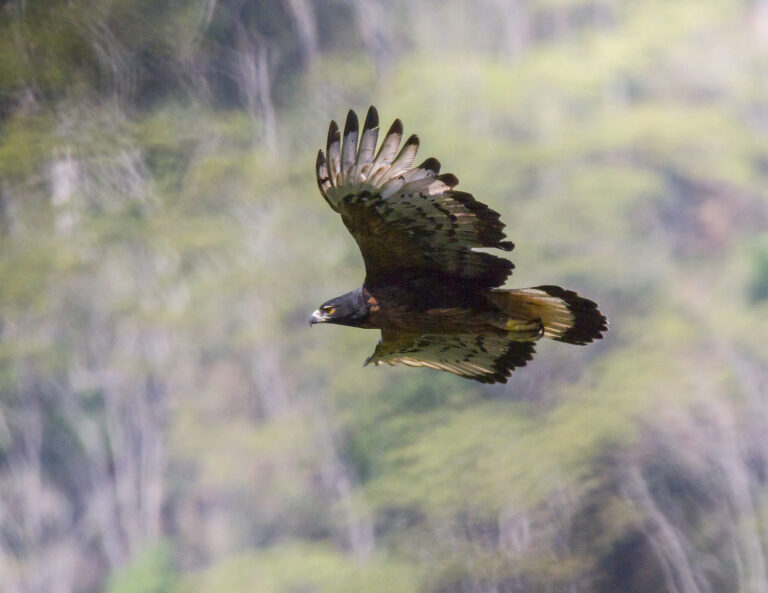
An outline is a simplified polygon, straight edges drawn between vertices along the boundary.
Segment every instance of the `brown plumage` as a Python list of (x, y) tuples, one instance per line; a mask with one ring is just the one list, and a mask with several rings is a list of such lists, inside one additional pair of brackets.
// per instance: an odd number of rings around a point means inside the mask
[(499, 214), (466, 192), (454, 190), (459, 180), (452, 174), (439, 175), (440, 163), (432, 157), (413, 168), (419, 144), (418, 136), (411, 135), (398, 152), (404, 129), (399, 119), (394, 121), (376, 154), (379, 121), (375, 108), (370, 108), (360, 135), (357, 116), (350, 110), (342, 137), (336, 123), (331, 121), (325, 153), (319, 150), (316, 165), (318, 186), (326, 202), (336, 211), (360, 247), (367, 273), (362, 287), (327, 302), (311, 315), (310, 324), (324, 322), (381, 330), (382, 338), (368, 362), (430, 367), (487, 383), (505, 382), (511, 371), (533, 358), (535, 341), (543, 337), (574, 344), (585, 344), (602, 337), (608, 323), (593, 302), (555, 285), (524, 289), (500, 289), (514, 267), (510, 261), (474, 248), (492, 248), (511, 252), (513, 244), (506, 240)]

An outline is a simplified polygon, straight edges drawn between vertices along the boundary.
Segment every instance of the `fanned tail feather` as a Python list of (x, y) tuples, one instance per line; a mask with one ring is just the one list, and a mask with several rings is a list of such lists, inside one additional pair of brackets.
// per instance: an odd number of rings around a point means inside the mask
[(580, 296), (576, 293), (557, 286), (545, 285), (532, 288), (512, 290), (494, 290), (489, 293), (490, 298), (498, 307), (511, 316), (529, 318), (540, 318), (544, 328), (544, 337), (571, 344), (583, 345), (602, 338), (602, 332), (607, 330), (608, 320), (599, 310), (596, 303)]

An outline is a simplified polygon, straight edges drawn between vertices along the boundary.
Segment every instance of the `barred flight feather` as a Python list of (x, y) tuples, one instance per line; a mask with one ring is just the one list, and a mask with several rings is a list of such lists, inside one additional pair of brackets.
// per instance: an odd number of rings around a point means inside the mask
[(533, 341), (515, 341), (503, 336), (460, 335), (414, 334), (401, 334), (389, 332), (382, 332), (382, 337), (373, 354), (366, 362), (376, 364), (385, 363), (390, 365), (401, 364), (416, 367), (425, 367), (449, 372), (470, 379), (485, 383), (505, 383), (508, 377), (515, 368), (524, 366), (532, 359), (535, 352)]
[(403, 124), (398, 120), (393, 123), (374, 159), (379, 121), (375, 107), (368, 111), (358, 147), (358, 118), (351, 110), (346, 120), (342, 143), (336, 122), (330, 124), (325, 156), (320, 150), (316, 168), (319, 189), (329, 205), (339, 213), (360, 247), (366, 266), (367, 282), (377, 282), (405, 266), (428, 273), (470, 279), (489, 287), (501, 285), (514, 268), (511, 262), (487, 253), (475, 252), (473, 248), (482, 247), (512, 250), (513, 244), (505, 239), (499, 214), (466, 193), (453, 190), (459, 180), (452, 174), (440, 174), (440, 161), (429, 157), (420, 166), (412, 167), (420, 142), (416, 135), (410, 136), (398, 153)]

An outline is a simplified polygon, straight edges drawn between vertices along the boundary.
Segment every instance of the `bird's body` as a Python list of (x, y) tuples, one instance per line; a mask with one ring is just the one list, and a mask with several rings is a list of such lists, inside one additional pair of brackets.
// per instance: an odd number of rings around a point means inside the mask
[(510, 261), (473, 249), (479, 247), (512, 250), (513, 244), (505, 240), (500, 215), (468, 194), (453, 189), (459, 182), (454, 175), (439, 175), (439, 162), (431, 157), (418, 167), (411, 168), (418, 146), (418, 138), (412, 135), (395, 157), (402, 135), (402, 124), (396, 119), (374, 157), (378, 130), (378, 114), (371, 106), (358, 144), (358, 117), (351, 110), (346, 121), (343, 145), (335, 121), (330, 124), (326, 154), (320, 151), (317, 162), (318, 187), (329, 205), (338, 213), (360, 247), (366, 267), (366, 278), (362, 287), (324, 303), (312, 316), (310, 323), (326, 322), (382, 331), (382, 338), (368, 362), (425, 366), (487, 383), (504, 382), (514, 367), (524, 366), (534, 353), (533, 343), (541, 337), (582, 345), (600, 337), (608, 324), (593, 302), (556, 286), (516, 289), (499, 289), (514, 268)]
[[(517, 321), (527, 323), (522, 317), (517, 319), (494, 304), (490, 291), (477, 290), (457, 282), (442, 282), (425, 279), (417, 279), (380, 287), (363, 287), (362, 291), (369, 306), (369, 312), (366, 325), (360, 327), (391, 330), (401, 332), (416, 332), (451, 335), (455, 334), (474, 333), (486, 335), (509, 335), (510, 327)], [(539, 333), (540, 324), (536, 324), (535, 334)]]

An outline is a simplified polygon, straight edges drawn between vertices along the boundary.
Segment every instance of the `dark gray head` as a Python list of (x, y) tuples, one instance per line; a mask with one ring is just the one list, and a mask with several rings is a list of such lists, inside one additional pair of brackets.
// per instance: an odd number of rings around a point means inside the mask
[(322, 304), (311, 316), (309, 320), (310, 326), (317, 323), (331, 323), (349, 326), (361, 326), (365, 321), (368, 315), (368, 311), (369, 307), (364, 296), (362, 287), (340, 296), (331, 299)]

